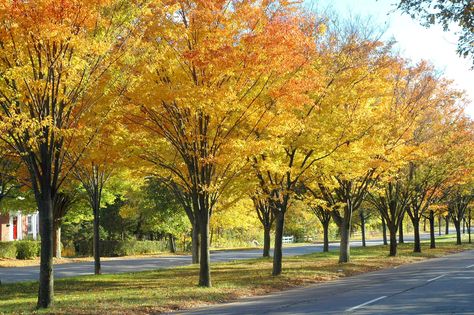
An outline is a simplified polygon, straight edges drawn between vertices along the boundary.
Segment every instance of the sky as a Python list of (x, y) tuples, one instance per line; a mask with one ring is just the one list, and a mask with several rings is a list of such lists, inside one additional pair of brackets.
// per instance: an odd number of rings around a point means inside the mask
[(470, 103), (466, 109), (468, 115), (474, 119), (474, 71), (470, 69), (472, 61), (458, 56), (456, 52), (457, 42), (457, 37), (454, 31), (445, 32), (437, 25), (426, 28), (420, 25), (418, 20), (413, 20), (407, 15), (395, 10), (396, 0), (305, 0), (306, 6), (324, 9), (328, 7), (342, 17), (347, 18), (359, 16), (363, 18), (369, 18), (372, 24), (386, 30), (383, 36), (385, 40), (395, 39), (396, 43), (395, 49), (399, 51), (402, 56), (416, 62), (422, 59), (428, 60), (439, 70), (443, 72), (445, 77), (454, 81), (455, 87), (466, 91), (466, 95), (470, 99)]

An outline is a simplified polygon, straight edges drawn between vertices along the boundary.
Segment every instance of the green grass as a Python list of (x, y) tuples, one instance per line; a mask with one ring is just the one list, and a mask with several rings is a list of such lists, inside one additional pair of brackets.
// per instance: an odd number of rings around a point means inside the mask
[(338, 252), (318, 253), (301, 256), (284, 258), (282, 275), (278, 277), (271, 277), (272, 259), (258, 259), (212, 264), (213, 288), (201, 288), (196, 286), (198, 278), (198, 266), (189, 266), (169, 269), (113, 275), (89, 276), (62, 279), (55, 281), (55, 304), (50, 310), (35, 311), (37, 283), (4, 284), (0, 286), (0, 313), (29, 314), (145, 314), (162, 312), (230, 301), (244, 296), (259, 295), (292, 287), (330, 280), (361, 273), (413, 262), (474, 248), (473, 244), (455, 245), (451, 240), (447, 239), (438, 243), (438, 248), (429, 250), (427, 242), (422, 243), (422, 254), (412, 254), (412, 244), (399, 244), (399, 255), (395, 257), (387, 257), (388, 246), (375, 246), (364, 248), (355, 248), (351, 250), (352, 258), (351, 262), (346, 264), (337, 264)]

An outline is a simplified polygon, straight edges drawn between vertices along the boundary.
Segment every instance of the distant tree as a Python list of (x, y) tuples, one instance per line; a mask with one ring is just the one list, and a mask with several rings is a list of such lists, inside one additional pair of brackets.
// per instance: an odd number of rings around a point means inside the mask
[(452, 29), (453, 24), (456, 24), (460, 29), (458, 33), (459, 38), (457, 50), (460, 55), (464, 57), (472, 56), (474, 68), (474, 1), (470, 0), (440, 0), (436, 1), (430, 0), (401, 0), (397, 7), (401, 11), (410, 15), (412, 18), (421, 20), (421, 25), (428, 26), (435, 24), (441, 25), (445, 31)]

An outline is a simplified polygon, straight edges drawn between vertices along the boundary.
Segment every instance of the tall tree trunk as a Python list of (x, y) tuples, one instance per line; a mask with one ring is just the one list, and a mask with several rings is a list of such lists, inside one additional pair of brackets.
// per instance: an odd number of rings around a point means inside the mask
[(324, 232), (323, 241), (323, 252), (328, 252), (329, 250), (329, 219), (327, 222), (323, 223), (323, 234)]
[(264, 228), (264, 236), (263, 257), (270, 257), (270, 253), (271, 237), (271, 228), (269, 225), (265, 225)]
[(397, 254), (397, 227), (395, 226), (389, 226), (390, 242), (390, 249), (389, 256), (396, 256)]
[(100, 275), (101, 273), (101, 269), (100, 248), (100, 220), (99, 207), (100, 207), (97, 202), (94, 203), (93, 216), (93, 226), (94, 232), (93, 239), (93, 243), (94, 265), (94, 274), (96, 275)]
[(385, 220), (382, 216), (382, 231), (383, 241), (383, 245), (387, 245), (388, 244), (387, 241), (387, 229), (385, 221)]
[(440, 215), (442, 214), (438, 215), (438, 234), (440, 237), (442, 233), (441, 229), (442, 231), (442, 215)]
[(430, 248), (434, 249), (435, 247), (436, 249), (435, 238), (435, 221), (434, 212), (435, 211), (431, 210), (429, 215), (430, 233)]
[(192, 263), (197, 265), (200, 261), (200, 249), (199, 242), (200, 244), (199, 237), (199, 225), (197, 222), (193, 222), (192, 237)]
[(448, 235), (449, 233), (449, 225), (450, 215), (448, 214), (445, 219), (445, 224), (446, 222), (445, 229), (445, 234)]
[(343, 222), (342, 222), (340, 230), (341, 234), (340, 244), (340, 248), (339, 263), (346, 263), (350, 261), (350, 221), (345, 218), (344, 218)]
[(412, 220), (414, 231), (414, 250), (412, 251), (416, 252), (421, 253), (421, 245), (420, 236), (419, 225), (420, 221), (419, 218), (414, 218)]
[(403, 221), (403, 217), (402, 217), (399, 224), (399, 243), (402, 244), (404, 243), (404, 238)]
[(471, 209), (469, 210), (468, 219), (468, 241), (470, 245), (472, 243), (471, 238)]
[(58, 224), (54, 224), (53, 237), (53, 247), (54, 257), (59, 259), (60, 258), (62, 257), (61, 252), (61, 226), (58, 222)]
[(455, 226), (456, 232), (456, 236), (457, 240), (456, 244), (459, 245), (463, 244), (462, 243), (461, 232), (461, 228), (460, 224), (461, 224), (460, 220), (454, 220), (453, 218), (453, 222)]
[(366, 238), (365, 221), (365, 217), (362, 211), (360, 215), (361, 225), (362, 242), (362, 246), (365, 247), (366, 247)]
[(52, 235), (53, 229), (53, 207), (52, 198), (50, 190), (46, 189), (42, 193), (40, 202), (38, 203), (41, 228), (40, 227), (41, 243), (41, 252), (39, 284), (39, 289), (37, 305), (38, 308), (47, 308), (52, 305), (53, 301), (54, 291), (53, 260), (53, 239)]
[(272, 275), (277, 276), (281, 274), (282, 270), (282, 242), (284, 230), (284, 226), (285, 214), (280, 211), (276, 215), (275, 236), (274, 245), (273, 266)]
[(205, 213), (200, 215), (200, 233), (201, 237), (200, 248), (201, 255), (200, 256), (200, 265), (199, 282), (199, 286), (207, 287), (211, 287), (210, 261), (210, 256), (209, 245), (210, 247), (209, 238), (209, 213)]
[(466, 225), (466, 221), (464, 217), (462, 219), (462, 234), (465, 234)]
[(169, 244), (169, 248), (171, 253), (176, 253), (176, 247), (175, 240), (173, 234), (169, 233), (168, 236)]
[(423, 220), (423, 232), (426, 232), (427, 230), (427, 226), (426, 221), (427, 221), (425, 217)]

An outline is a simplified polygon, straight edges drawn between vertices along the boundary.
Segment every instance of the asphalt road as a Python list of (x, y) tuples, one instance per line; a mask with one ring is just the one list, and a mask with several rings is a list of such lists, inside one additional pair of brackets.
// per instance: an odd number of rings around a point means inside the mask
[(322, 284), (319, 284), (259, 297), (243, 299), (238, 302), (213, 306), (179, 314), (210, 315), (214, 314), (227, 315), (261, 314), (284, 315), (315, 314), (415, 314), (474, 314), (474, 250), (445, 257), (364, 274)]
[[(125, 273), (130, 272), (142, 271), (188, 265), (191, 264), (191, 256), (187, 255), (175, 255), (171, 256), (165, 256), (145, 258), (118, 258), (103, 260), (101, 264), (103, 274)], [(0, 268), (0, 281), (3, 283), (9, 283), (29, 281), (37, 281), (39, 277), (39, 266), (25, 267)], [(93, 274), (94, 268), (93, 262), (78, 262), (76, 263), (58, 264), (54, 266), (54, 274), (55, 278), (61, 278)], [(262, 250), (258, 249), (254, 250), (228, 251), (218, 251), (211, 253), (211, 262), (222, 262), (245, 259), (257, 258), (262, 256)], [(315, 245), (307, 245), (283, 248), (283, 256), (290, 256), (307, 254), (322, 251), (322, 244)], [(367, 241), (368, 246), (383, 244), (382, 241)], [(339, 243), (330, 243), (330, 250), (334, 250), (339, 247)], [(353, 241), (350, 246), (361, 246), (361, 241)]]

